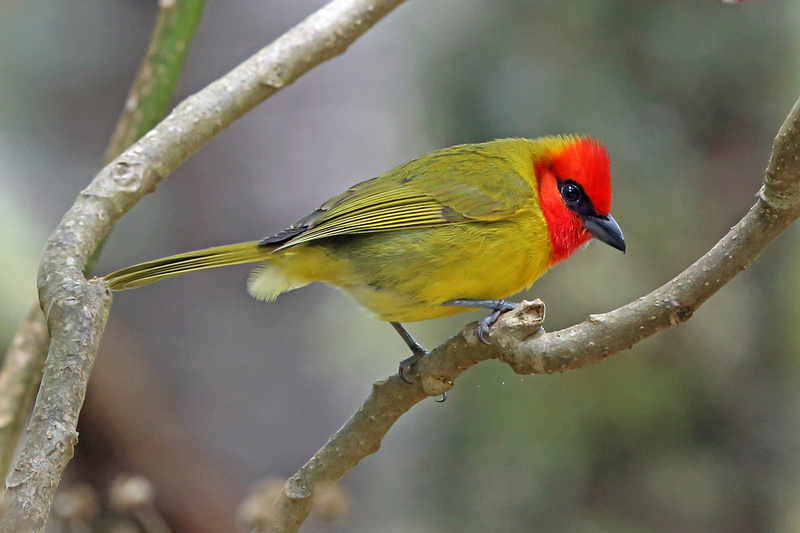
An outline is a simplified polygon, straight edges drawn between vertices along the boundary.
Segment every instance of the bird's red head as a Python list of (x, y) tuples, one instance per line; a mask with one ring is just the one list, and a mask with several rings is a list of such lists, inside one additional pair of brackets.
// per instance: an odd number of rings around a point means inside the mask
[(594, 237), (624, 252), (625, 244), (619, 227), (610, 215), (611, 187), (609, 157), (603, 144), (588, 137), (570, 137), (561, 139), (545, 155), (533, 163), (538, 182), (540, 204), (549, 229), (552, 247), (550, 263), (552, 265), (568, 257), (578, 248)]

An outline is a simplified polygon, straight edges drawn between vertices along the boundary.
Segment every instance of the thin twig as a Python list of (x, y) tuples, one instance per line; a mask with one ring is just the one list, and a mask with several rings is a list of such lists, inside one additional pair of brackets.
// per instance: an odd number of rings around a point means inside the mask
[(157, 18), (150, 44), (137, 73), (104, 156), (104, 164), (110, 163), (160, 121), (169, 109), (175, 91), (189, 50), (202, 16), (206, 0), (160, 0)]
[(401, 0), (334, 0), (222, 78), (180, 104), (169, 116), (118, 158), (103, 169), (79, 196), (48, 241), (40, 265), (38, 281), (40, 298), (52, 339), (39, 393), (25, 438), (12, 471), (7, 478), (3, 512), (0, 522), (0, 531), (42, 531), (61, 473), (72, 456), (77, 437), (76, 423), (111, 302), (111, 295), (100, 280), (87, 281), (81, 273), (87, 261), (114, 223), (146, 194), (155, 190), (163, 178), (204, 144), (238, 118), (315, 66), (344, 52), (351, 43), (403, 1)]
[[(105, 165), (114, 159), (166, 115), (190, 45), (201, 16), (206, 0), (162, 0), (159, 4), (159, 12), (149, 48), (135, 79), (122, 114), (105, 154)], [(28, 416), (41, 376), (50, 341), (45, 320), (38, 301), (34, 301), (19, 329), (0, 369), (0, 475), (6, 476), (25, 420)], [(101, 245), (87, 262), (87, 272), (98, 256)]]
[(374, 383), (372, 392), (358, 411), (285, 485), (273, 507), (274, 523), (262, 530), (254, 526), (254, 531), (295, 532), (311, 512), (315, 486), (336, 482), (363, 458), (377, 451), (384, 436), (393, 424), (415, 404), (428, 396), (437, 396), (448, 390), (459, 375), (472, 366), (486, 360), (497, 359), (506, 363), (518, 374), (550, 373), (571, 370), (599, 362), (664, 329), (676, 326), (688, 320), (699, 306), (746, 267), (800, 215), (800, 100), (798, 100), (779, 132), (757, 202), (740, 222), (707, 253), (674, 279), (646, 296), (608, 313), (590, 316), (585, 322), (560, 331), (545, 333), (539, 329), (544, 314), (541, 302), (524, 302), (514, 311), (501, 316), (490, 332), (491, 346), (478, 341), (474, 323), (433, 351), (416, 365), (413, 385), (405, 384), (396, 376)]

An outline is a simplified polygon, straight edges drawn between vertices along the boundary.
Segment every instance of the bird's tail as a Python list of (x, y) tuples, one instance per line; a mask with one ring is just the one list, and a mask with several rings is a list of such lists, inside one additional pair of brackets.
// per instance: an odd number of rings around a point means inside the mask
[(111, 290), (121, 290), (135, 288), (178, 275), (199, 270), (237, 264), (263, 261), (277, 246), (260, 246), (258, 241), (248, 242), (199, 250), (171, 256), (146, 262), (122, 269), (107, 275), (103, 279)]

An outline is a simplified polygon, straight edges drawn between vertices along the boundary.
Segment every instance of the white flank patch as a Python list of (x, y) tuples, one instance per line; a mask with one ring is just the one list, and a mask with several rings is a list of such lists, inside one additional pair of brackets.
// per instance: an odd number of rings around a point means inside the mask
[(250, 273), (247, 284), (249, 293), (255, 298), (266, 301), (274, 301), (279, 294), (307, 285), (308, 282), (299, 280), (286, 274), (284, 270), (267, 263), (256, 268)]

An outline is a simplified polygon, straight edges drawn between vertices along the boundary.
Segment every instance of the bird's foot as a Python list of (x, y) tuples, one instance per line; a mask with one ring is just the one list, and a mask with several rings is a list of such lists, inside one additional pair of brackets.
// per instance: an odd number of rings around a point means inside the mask
[(407, 376), (408, 371), (423, 357), (428, 353), (424, 350), (420, 352), (416, 352), (409, 357), (403, 360), (399, 364), (398, 375), (402, 381), (408, 384), (412, 384), (413, 382)]
[(496, 322), (500, 315), (516, 308), (518, 304), (513, 302), (509, 302), (504, 300), (483, 300), (461, 299), (447, 301), (441, 305), (447, 306), (455, 306), (492, 309), (491, 313), (479, 322), (477, 332), (478, 339), (485, 344), (490, 344), (485, 337), (489, 334), (491, 326)]
[(406, 376), (407, 373), (411, 368), (415, 364), (423, 357), (428, 354), (428, 351), (417, 342), (399, 322), (390, 322), (412, 352), (412, 355), (400, 362), (399, 367), (398, 374), (402, 381), (409, 384), (413, 383)]

